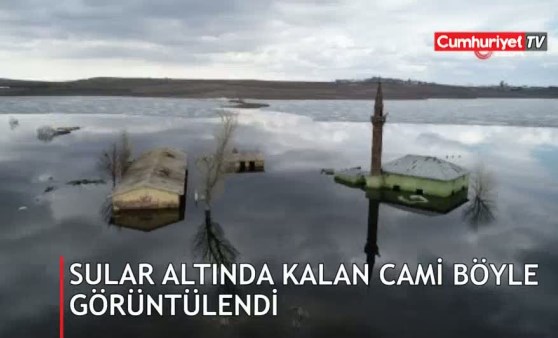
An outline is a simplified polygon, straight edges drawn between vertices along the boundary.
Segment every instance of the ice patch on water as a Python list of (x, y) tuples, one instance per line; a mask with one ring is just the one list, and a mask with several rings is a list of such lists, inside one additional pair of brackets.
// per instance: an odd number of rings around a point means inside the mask
[[(399, 123), (471, 125), (486, 125), (552, 127), (558, 128), (558, 100), (552, 99), (431, 99), (427, 100), (385, 100), (385, 110), (390, 114), (388, 122)], [(218, 110), (227, 109), (228, 98), (202, 99), (110, 97), (5, 97), (0, 102), (0, 114), (20, 115), (43, 114), (83, 115), (92, 114), (196, 118), (214, 118)], [(252, 110), (266, 112), (282, 112), (307, 117), (316, 121), (369, 122), (373, 107), (373, 100), (250, 100), (251, 102), (266, 103), (271, 106)]]

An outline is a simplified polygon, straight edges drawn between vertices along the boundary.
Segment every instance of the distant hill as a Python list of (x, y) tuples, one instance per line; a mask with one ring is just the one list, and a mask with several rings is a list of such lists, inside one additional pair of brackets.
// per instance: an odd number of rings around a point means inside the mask
[(227, 97), (232, 98), (273, 99), (373, 99), (377, 83), (380, 79), (383, 85), (384, 97), (388, 99), (466, 98), (558, 98), (558, 87), (516, 87), (504, 86), (480, 87), (447, 85), (410, 80), (372, 78), (364, 80), (339, 80), (332, 82), (270, 81), (248, 80), (198, 80), (135, 78), (112, 78), (104, 77), (62, 82), (31, 81), (0, 79), (0, 96), (125, 96), (148, 97), (209, 98)]

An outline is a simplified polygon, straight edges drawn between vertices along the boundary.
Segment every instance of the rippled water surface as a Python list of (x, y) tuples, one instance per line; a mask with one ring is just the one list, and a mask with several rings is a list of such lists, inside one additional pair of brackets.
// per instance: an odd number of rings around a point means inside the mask
[[(495, 286), (387, 287), (373, 279), (372, 285), (352, 287), (281, 288), (278, 318), (236, 318), (225, 324), (208, 318), (123, 318), (66, 317), (67, 337), (173, 337), (196, 336), (242, 337), (262, 336), (449, 337), (555, 337), (558, 331), (555, 316), (558, 311), (558, 222), (555, 215), (558, 202), (558, 128), (558, 103), (551, 100), (431, 100), (385, 102), (389, 115), (384, 134), (384, 161), (408, 154), (434, 155), (457, 163), (474, 172), (480, 167), (492, 177), (491, 221), (479, 224), (464, 216), (470, 202), (447, 214), (419, 213), (387, 203), (379, 203), (377, 230), (370, 224), (370, 206), (364, 192), (333, 183), (333, 177), (319, 174), (322, 168), (369, 167), (371, 130), (368, 118), (373, 103), (364, 101), (272, 101), (270, 107), (262, 110), (238, 110), (239, 125), (234, 141), (236, 148), (262, 151), (266, 159), (266, 173), (228, 176), (213, 206), (213, 217), (239, 254), (237, 261), (258, 264), (266, 262), (274, 266), (285, 262), (322, 263), (335, 268), (339, 263), (364, 263), (369, 258), (363, 249), (376, 230), (379, 256), (375, 257), (375, 276), (383, 263), (426, 263), (442, 257), (445, 263), (470, 262), (473, 257), (484, 257), (495, 263), (539, 263), (539, 287)], [(159, 267), (174, 262), (200, 261), (192, 245), (203, 218), (203, 209), (194, 204), (193, 193), (201, 185), (194, 159), (213, 148), (213, 132), (218, 125), (215, 109), (228, 103), (223, 100), (205, 100), (53, 97), (45, 98), (0, 98), (0, 214), (2, 218), (0, 236), (0, 337), (58, 337), (58, 256), (64, 255), (67, 261), (110, 262), (117, 268), (128, 262), (149, 262)], [(171, 146), (188, 152), (190, 170), (185, 220), (147, 233), (106, 224), (102, 207), (111, 190), (110, 185), (69, 186), (66, 181), (101, 177), (97, 167), (99, 154), (116, 140), (123, 129), (128, 132), (135, 154), (154, 147)], [(78, 131), (46, 141), (37, 140), (37, 129), (46, 125), (83, 127)], [(294, 308), (303, 307), (309, 316), (294, 326)], [(19, 125), (10, 125), (10, 118), (19, 120)]]

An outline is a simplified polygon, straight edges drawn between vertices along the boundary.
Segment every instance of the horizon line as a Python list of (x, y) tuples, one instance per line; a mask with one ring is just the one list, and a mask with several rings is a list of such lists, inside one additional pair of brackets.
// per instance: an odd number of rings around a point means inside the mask
[[(319, 83), (353, 82), (362, 83), (378, 79), (385, 84), (384, 80), (391, 81), (398, 81), (403, 83), (410, 81), (418, 85), (436, 85), (460, 87), (499, 87), (499, 84), (456, 84), (422, 80), (409, 78), (405, 79), (394, 77), (388, 77), (374, 76), (366, 78), (343, 78), (331, 80), (300, 80), (294, 79), (290, 80), (246, 78), (193, 78), (171, 77), (139, 77), (117, 76), (94, 76), (92, 77), (86, 77), (60, 80), (50, 79), (11, 78), (0, 77), (0, 81), (44, 82), (49, 83), (59, 83), (85, 81), (99, 79), (113, 79), (136, 80), (163, 80), (186, 81), (220, 81), (224, 82), (241, 81), (266, 82)], [(558, 85), (551, 84), (547, 85), (540, 84), (536, 85), (529, 85), (525, 84), (521, 85), (514, 85), (506, 83), (506, 87), (548, 88), (554, 87), (558, 87)]]

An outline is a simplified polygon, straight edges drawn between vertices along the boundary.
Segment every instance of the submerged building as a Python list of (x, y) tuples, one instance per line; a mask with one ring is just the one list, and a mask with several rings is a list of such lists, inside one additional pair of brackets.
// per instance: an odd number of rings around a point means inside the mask
[(372, 189), (386, 189), (413, 193), (419, 195), (427, 195), (441, 197), (448, 197), (460, 192), (466, 192), (469, 184), (469, 175), (467, 170), (453, 163), (430, 156), (408, 155), (384, 165), (382, 163), (383, 129), (387, 116), (383, 112), (383, 97), (381, 84), (379, 84), (377, 91), (374, 108), (374, 113), (371, 119), (373, 133), (371, 155), (371, 168), (369, 173), (343, 171), (335, 174), (335, 180), (340, 183)]
[[(466, 191), (468, 186), (469, 176), (467, 171), (461, 167), (452, 163), (435, 157), (414, 155), (406, 155), (406, 156), (385, 164), (382, 169), (382, 180), (380, 188), (389, 189), (396, 191), (403, 191), (415, 193), (419, 195), (430, 195), (442, 197), (447, 197), (462, 191)], [(376, 181), (367, 179), (367, 186), (373, 188)]]
[(187, 157), (185, 153), (177, 150), (166, 148), (160, 148), (145, 153), (135, 160), (125, 174), (120, 184), (117, 186), (112, 195), (113, 211), (116, 212), (123, 210), (168, 209), (174, 209), (183, 207), (187, 183)]
[(235, 150), (227, 157), (226, 162), (227, 167), (226, 170), (229, 173), (238, 173), (257, 172), (261, 172), (265, 171), (265, 164), (264, 157), (261, 153), (257, 152), (241, 152)]

